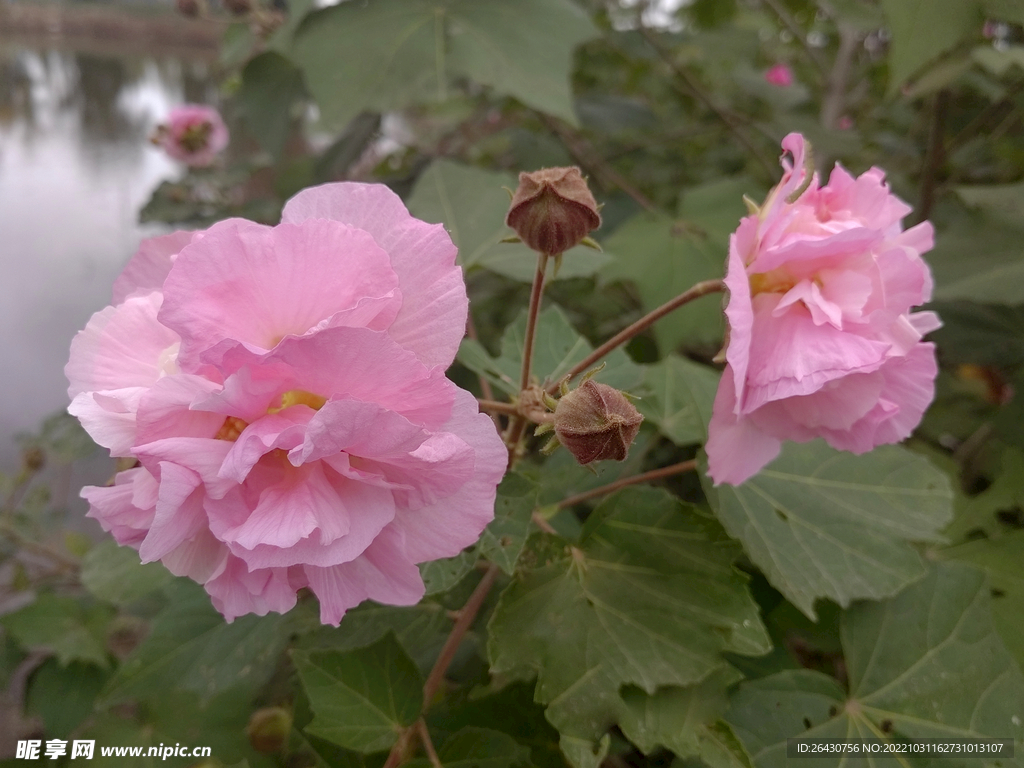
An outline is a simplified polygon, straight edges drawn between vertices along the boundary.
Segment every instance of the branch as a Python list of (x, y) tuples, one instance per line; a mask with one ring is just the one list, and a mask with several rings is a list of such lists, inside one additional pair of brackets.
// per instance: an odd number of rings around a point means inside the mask
[(788, 10), (776, 0), (763, 0), (764, 4), (770, 8), (778, 17), (783, 24), (800, 44), (810, 60), (823, 75), (827, 74), (827, 66), (820, 53), (810, 45), (805, 34)]
[(638, 29), (642, 35), (674, 73), (688, 95), (700, 101), (714, 113), (759, 163), (766, 172), (770, 179), (775, 180), (775, 166), (756, 147), (740, 126), (741, 119), (733, 113), (717, 105), (711, 97), (690, 74), (676, 63), (670, 51), (666, 50), (657, 36), (641, 24)]
[(824, 127), (832, 129), (836, 127), (845, 107), (847, 83), (851, 69), (853, 58), (859, 46), (861, 39), (860, 33), (852, 26), (840, 23), (838, 27), (840, 42), (834, 65), (828, 75), (826, 86), (826, 93), (822, 103), (821, 121)]
[(583, 360), (574, 366), (562, 380), (550, 384), (547, 388), (548, 394), (554, 394), (559, 390), (560, 381), (568, 381), (577, 375), (587, 370), (612, 351), (644, 331), (655, 322), (676, 309), (695, 299), (708, 294), (725, 290), (724, 282), (718, 278), (697, 283), (689, 289), (646, 315), (632, 324), (597, 348)]
[(948, 89), (942, 89), (935, 96), (930, 130), (928, 148), (922, 171), (920, 186), (919, 205), (914, 217), (915, 223), (925, 221), (929, 216), (934, 203), (936, 188), (941, 167), (945, 160), (944, 137), (945, 114), (950, 95)]
[(516, 406), (510, 403), (481, 398), (478, 398), (478, 403), (481, 410), (513, 416), (519, 416), (520, 412)]
[(567, 508), (596, 497), (609, 494), (624, 487), (695, 470), (697, 461), (693, 459), (637, 475), (621, 479), (611, 483), (567, 498), (558, 503), (558, 509)]

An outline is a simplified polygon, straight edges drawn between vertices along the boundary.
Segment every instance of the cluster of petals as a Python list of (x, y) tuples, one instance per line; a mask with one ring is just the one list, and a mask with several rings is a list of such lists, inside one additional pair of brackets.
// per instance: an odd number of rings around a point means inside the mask
[(95, 314), (73, 341), (67, 372), (72, 413), (111, 455), (137, 460), (109, 486), (84, 488), (91, 515), (121, 544), (137, 548), (144, 562), (162, 561), (171, 571), (203, 583), (217, 609), (227, 617), (289, 611), (303, 587), (318, 595), (323, 623), (338, 624), (346, 610), (367, 599), (398, 605), (416, 604), (425, 590), (416, 564), (453, 555), (474, 542), (493, 516), (496, 491), (508, 456), (490, 418), (478, 412), (476, 399), (444, 377), (466, 328), (468, 300), (455, 248), (443, 227), (412, 218), (398, 197), (384, 186), (344, 183), (304, 190), (288, 203), (276, 228), (233, 218), (196, 233), (180, 232), (144, 242), (115, 284), (112, 305)]
[(219, 112), (213, 107), (197, 104), (185, 104), (172, 109), (165, 124), (158, 129), (155, 140), (170, 157), (194, 167), (205, 167), (211, 165), (217, 156), (229, 144), (229, 132)]
[(726, 313), (730, 330), (726, 367), (715, 400), (707, 445), (709, 472), (715, 483), (740, 484), (778, 456), (783, 439), (803, 442), (821, 437), (837, 449), (860, 453), (907, 438), (934, 397), (935, 347), (921, 338), (941, 325), (935, 313), (910, 311), (929, 300), (933, 286), (929, 269), (920, 254), (933, 247), (933, 227), (926, 221), (904, 231), (900, 222), (912, 209), (888, 190), (882, 171), (874, 167), (855, 179), (837, 163), (825, 187), (805, 165), (808, 148), (799, 133), (785, 137), (781, 147), (793, 156), (792, 165), (783, 154), (784, 177), (759, 210), (743, 219), (731, 238), (725, 282), (729, 292)]

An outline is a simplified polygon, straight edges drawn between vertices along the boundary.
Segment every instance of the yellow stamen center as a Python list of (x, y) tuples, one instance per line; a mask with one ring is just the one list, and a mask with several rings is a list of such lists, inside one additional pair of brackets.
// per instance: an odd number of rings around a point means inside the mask
[(231, 441), (236, 441), (242, 432), (249, 424), (238, 417), (229, 416), (225, 420), (221, 427), (213, 438), (217, 439)]
[(268, 413), (274, 414), (296, 405), (306, 405), (314, 410), (318, 410), (327, 402), (326, 398), (307, 391), (299, 389), (295, 389), (283, 393), (280, 398), (279, 405), (268, 408)]

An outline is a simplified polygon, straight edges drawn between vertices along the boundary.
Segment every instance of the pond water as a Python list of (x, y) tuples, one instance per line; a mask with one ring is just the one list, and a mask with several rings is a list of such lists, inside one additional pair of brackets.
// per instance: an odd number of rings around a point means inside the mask
[(207, 101), (214, 96), (205, 57), (185, 54), (158, 56), (119, 53), (115, 50), (78, 50), (46, 43), (0, 37), (0, 355), (0, 472), (16, 469), (19, 454), (13, 435), (37, 428), (43, 418), (68, 404), (64, 371), (71, 339), (93, 313), (109, 303), (112, 282), (141, 239), (163, 231), (154, 226), (137, 224), (137, 212), (160, 181), (180, 175), (181, 169), (147, 141), (148, 134), (173, 105), (185, 101)]

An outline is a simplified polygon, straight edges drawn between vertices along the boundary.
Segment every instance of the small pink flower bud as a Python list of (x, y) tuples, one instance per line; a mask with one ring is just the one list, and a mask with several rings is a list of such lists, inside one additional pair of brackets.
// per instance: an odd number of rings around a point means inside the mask
[(288, 711), (280, 707), (268, 707), (260, 709), (253, 713), (246, 728), (246, 733), (254, 750), (264, 754), (272, 754), (280, 752), (286, 743), (292, 727), (292, 717)]
[(771, 84), (782, 87), (787, 87), (793, 84), (794, 78), (791, 70), (788, 65), (781, 63), (777, 63), (765, 72), (764, 79)]
[(506, 222), (529, 248), (550, 255), (560, 254), (578, 244), (593, 230), (600, 226), (601, 222), (597, 204), (579, 169), (575, 167), (541, 169), (532, 173), (522, 172), (519, 177), (519, 185), (512, 199)]
[(558, 402), (554, 415), (554, 428), (559, 441), (569, 450), (579, 463), (585, 465), (597, 460), (613, 459), (620, 461), (626, 458), (628, 450), (638, 433), (643, 417), (621, 392), (607, 385), (587, 380), (576, 389), (563, 396)]

